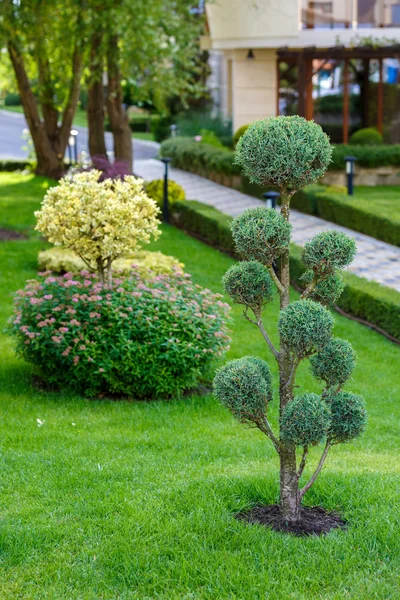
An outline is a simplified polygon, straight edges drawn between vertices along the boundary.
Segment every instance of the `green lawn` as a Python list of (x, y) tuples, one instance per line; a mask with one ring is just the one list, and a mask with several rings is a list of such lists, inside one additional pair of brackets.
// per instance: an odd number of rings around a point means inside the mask
[(399, 178), (399, 186), (378, 186), (374, 187), (366, 186), (356, 186), (354, 189), (354, 198), (348, 199), (355, 207), (377, 215), (381, 217), (384, 216), (400, 226), (400, 176)]
[[(348, 530), (334, 531), (324, 538), (294, 538), (234, 520), (233, 513), (256, 502), (275, 502), (278, 482), (277, 460), (268, 442), (259, 432), (239, 426), (211, 395), (173, 401), (147, 403), (86, 400), (67, 392), (42, 391), (35, 386), (31, 367), (14, 356), (11, 339), (0, 335), (0, 598), (63, 599), (267, 600), (349, 600), (398, 599), (400, 595), (399, 477), (400, 469), (398, 424), (400, 416), (399, 347), (359, 324), (335, 315), (336, 334), (352, 341), (360, 359), (349, 389), (366, 396), (370, 415), (367, 433), (354, 443), (333, 449), (324, 471), (307, 497), (308, 504), (339, 510), (349, 522)], [(152, 247), (180, 257), (196, 282), (219, 291), (221, 277), (233, 260), (171, 227), (163, 227), (163, 235)], [(45, 245), (32, 231), (26, 241), (0, 243), (0, 331), (11, 313), (11, 293), (35, 275), (36, 252)], [(33, 212), (49, 182), (32, 176), (0, 174), (0, 225), (25, 230), (34, 224)], [(269, 357), (252, 325), (239, 319), (240, 309), (233, 309), (231, 358), (250, 353)], [(318, 390), (304, 364), (300, 370), (299, 383), (311, 390)], [(276, 339), (277, 302), (265, 312)], [(35, 419), (45, 421), (40, 428)], [(273, 410), (276, 423), (276, 402)]]

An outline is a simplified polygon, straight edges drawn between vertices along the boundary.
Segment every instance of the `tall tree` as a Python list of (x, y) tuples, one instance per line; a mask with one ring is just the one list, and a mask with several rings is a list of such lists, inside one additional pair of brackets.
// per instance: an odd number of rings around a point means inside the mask
[[(79, 97), (80, 84), (84, 60), (85, 0), (48, 0), (41, 2), (34, 0), (1, 0), (0, 37), (7, 48), (14, 72), (25, 115), (32, 138), (37, 158), (37, 173), (58, 178), (63, 172), (63, 159)], [(27, 61), (33, 61), (38, 80), (34, 82), (28, 77)]]
[[(159, 111), (167, 110), (168, 99), (178, 95), (183, 105), (191, 98), (202, 93), (202, 82), (197, 76), (202, 68), (199, 51), (199, 40), (204, 24), (203, 17), (193, 14), (187, 0), (154, 0), (150, 3), (145, 3), (141, 0), (93, 0), (90, 4), (92, 10), (91, 27), (92, 32), (90, 70), (88, 89), (89, 99), (88, 111), (90, 150), (91, 154), (103, 155), (105, 150), (104, 135), (104, 106), (106, 106), (109, 121), (114, 140), (114, 153), (116, 159), (132, 164), (132, 140), (128, 119), (123, 101), (123, 82), (128, 81), (133, 89), (136, 103), (151, 101)], [(108, 74), (107, 96), (103, 98), (103, 71)]]

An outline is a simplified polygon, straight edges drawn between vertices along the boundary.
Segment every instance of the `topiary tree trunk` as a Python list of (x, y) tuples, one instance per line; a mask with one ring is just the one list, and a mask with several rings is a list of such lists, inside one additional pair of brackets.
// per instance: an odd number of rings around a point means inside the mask
[[(364, 429), (366, 418), (363, 398), (342, 390), (355, 365), (355, 354), (349, 342), (332, 337), (333, 318), (327, 307), (338, 299), (344, 287), (339, 271), (351, 263), (356, 251), (354, 240), (337, 231), (327, 231), (317, 235), (305, 245), (302, 258), (307, 269), (303, 276), (304, 290), (299, 299), (290, 304), (290, 201), (295, 191), (321, 177), (330, 163), (332, 150), (328, 138), (317, 124), (296, 116), (266, 119), (253, 123), (239, 141), (237, 148), (237, 160), (250, 180), (264, 186), (269, 185), (279, 189), (281, 194), (281, 213), (263, 207), (248, 209), (232, 222), (232, 233), (236, 247), (243, 260), (229, 269), (223, 279), (224, 288), (234, 301), (244, 306), (244, 317), (258, 328), (277, 364), (279, 375), (279, 434), (275, 434), (268, 419), (268, 408), (273, 396), (272, 378), (268, 364), (260, 358), (246, 357), (229, 362), (217, 372), (214, 383), (216, 397), (242, 422), (256, 425), (271, 441), (280, 459), (280, 508), (282, 521), (296, 525), (301, 519), (301, 506), (303, 497), (313, 484), (321, 470), (331, 446), (354, 438)], [(310, 358), (312, 374), (326, 385), (320, 394), (306, 393), (298, 395), (294, 393), (297, 368), (302, 361)], [(280, 296), (280, 312), (278, 326), (280, 345), (275, 347), (265, 325), (263, 315), (266, 304), (272, 300), (275, 288)], [(310, 447), (323, 442), (324, 446), (320, 459), (307, 483), (300, 483), (306, 464)]]

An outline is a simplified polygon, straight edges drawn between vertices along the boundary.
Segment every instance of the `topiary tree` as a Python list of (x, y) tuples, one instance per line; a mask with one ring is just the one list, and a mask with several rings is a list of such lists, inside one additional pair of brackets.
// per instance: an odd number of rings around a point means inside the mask
[(40, 210), (35, 212), (37, 220), (36, 229), (45, 234), (51, 243), (73, 250), (92, 271), (97, 271), (101, 282), (112, 288), (112, 262), (140, 247), (140, 243), (149, 243), (151, 236), (157, 237), (160, 233), (158, 217), (159, 211), (156, 202), (148, 197), (143, 189), (143, 181), (132, 176), (127, 176), (123, 179), (100, 181), (102, 173), (96, 169), (88, 172), (76, 173), (61, 179), (58, 185), (49, 189), (44, 198)]
[[(236, 247), (243, 260), (229, 269), (223, 279), (224, 288), (234, 301), (244, 306), (244, 316), (259, 329), (277, 364), (279, 373), (279, 434), (274, 433), (268, 418), (268, 408), (273, 396), (270, 369), (261, 358), (245, 357), (228, 363), (218, 371), (214, 380), (214, 391), (217, 397), (239, 420), (257, 427), (270, 438), (280, 458), (280, 500), (281, 520), (296, 525), (301, 519), (301, 502), (321, 470), (329, 450), (334, 444), (350, 441), (363, 431), (366, 420), (364, 401), (360, 396), (342, 391), (342, 387), (349, 378), (355, 365), (355, 354), (349, 342), (332, 337), (333, 318), (326, 306), (336, 301), (343, 289), (341, 271), (351, 263), (356, 251), (355, 241), (339, 231), (328, 231), (318, 234), (305, 245), (302, 256), (306, 269), (302, 279), (305, 288), (299, 299), (290, 304), (290, 199), (297, 190), (322, 176), (331, 160), (332, 148), (321, 127), (298, 116), (270, 118), (253, 123), (239, 140), (236, 159), (250, 180), (264, 186), (269, 185), (279, 189), (281, 196), (281, 213), (262, 207), (248, 209), (232, 222), (232, 232)], [(326, 385), (320, 394), (310, 393), (294, 394), (296, 373), (299, 363), (309, 357), (313, 376)], [(276, 348), (263, 322), (263, 309), (272, 299), (276, 287), (280, 298), (280, 314), (278, 324), (280, 345)], [(300, 481), (307, 461), (309, 449), (323, 441), (325, 445), (320, 461), (308, 482), (301, 486)], [(302, 450), (302, 458), (297, 457), (298, 449)], [(274, 260), (280, 264), (276, 269)]]

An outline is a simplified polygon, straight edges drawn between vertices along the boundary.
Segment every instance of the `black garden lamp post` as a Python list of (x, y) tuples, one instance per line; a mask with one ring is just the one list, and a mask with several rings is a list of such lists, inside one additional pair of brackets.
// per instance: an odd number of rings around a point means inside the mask
[(267, 208), (276, 209), (277, 201), (280, 195), (278, 192), (274, 191), (269, 191), (262, 194), (265, 199)]
[(164, 179), (163, 202), (162, 213), (164, 223), (169, 223), (169, 213), (168, 190), (168, 166), (172, 158), (166, 157), (160, 159), (165, 164)]
[(357, 159), (355, 156), (346, 156), (345, 159), (346, 168), (347, 182), (347, 192), (349, 196), (352, 196), (354, 191), (354, 183), (355, 163)]

